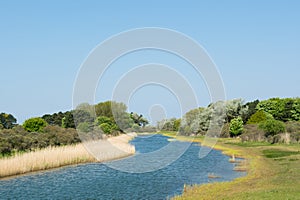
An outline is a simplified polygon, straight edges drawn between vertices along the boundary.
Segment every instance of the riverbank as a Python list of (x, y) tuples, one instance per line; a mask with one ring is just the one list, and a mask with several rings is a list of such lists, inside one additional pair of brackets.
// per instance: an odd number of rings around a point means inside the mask
[[(68, 165), (72, 165), (81, 163), (96, 162), (102, 162), (111, 160), (118, 159), (128, 156), (133, 155), (135, 152), (134, 146), (130, 145), (128, 142), (136, 136), (136, 134), (123, 134), (118, 136), (109, 138), (105, 140), (81, 143), (75, 145), (71, 145), (58, 147), (50, 147), (43, 149), (26, 153), (18, 154), (11, 157), (3, 158), (0, 159), (0, 178), (28, 173), (28, 172), (32, 172), (51, 169), (60, 167)], [(92, 152), (88, 152), (84, 146), (87, 146), (92, 148), (93, 153), (97, 152), (96, 158), (90, 154)], [(99, 144), (101, 146), (98, 148)]]
[[(237, 156), (245, 158), (247, 162), (244, 163), (243, 169), (247, 170), (247, 175), (229, 182), (218, 182), (210, 184), (198, 185), (185, 187), (183, 194), (180, 196), (174, 197), (175, 200), (190, 199), (231, 199), (272, 199), (276, 200), (287, 199), (299, 199), (300, 193), (299, 184), (300, 186), (300, 145), (290, 145), (278, 144), (274, 145), (263, 143), (243, 143), (237, 139), (228, 138), (224, 139), (219, 139), (214, 148), (220, 150), (229, 155), (235, 154)], [(187, 140), (201, 143), (205, 139), (202, 137), (196, 137), (194, 138), (178, 136), (177, 138), (174, 134), (170, 133), (164, 135), (175, 137), (180, 140)]]

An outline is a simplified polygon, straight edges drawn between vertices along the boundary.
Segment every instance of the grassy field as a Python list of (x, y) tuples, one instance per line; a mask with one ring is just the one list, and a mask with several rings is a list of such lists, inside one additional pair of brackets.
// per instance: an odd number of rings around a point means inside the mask
[[(203, 185), (186, 187), (182, 196), (174, 197), (175, 200), (190, 199), (224, 199), (228, 199), (232, 200), (237, 199), (252, 199), (256, 200), (265, 199), (279, 200), (288, 199), (295, 200), (300, 199), (300, 145), (287, 145), (281, 144), (271, 145), (267, 143), (242, 143), (237, 139), (220, 139), (214, 148), (221, 150), (224, 150), (224, 153), (230, 155), (234, 154), (246, 158), (245, 167), (248, 171), (248, 175), (229, 182), (206, 184)], [(194, 142), (200, 142), (204, 139), (200, 137), (194, 138)], [(177, 139), (190, 140), (190, 137), (177, 137)], [(174, 133), (165, 133), (169, 136), (174, 136)]]

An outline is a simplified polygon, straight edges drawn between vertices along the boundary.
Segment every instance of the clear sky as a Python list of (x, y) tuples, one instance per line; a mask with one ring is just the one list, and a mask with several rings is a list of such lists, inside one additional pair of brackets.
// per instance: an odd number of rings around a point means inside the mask
[[(237, 98), (242, 98), (248, 101), (273, 97), (295, 97), (300, 96), (300, 86), (299, 82), (300, 68), (300, 1), (242, 1), (127, 1), (16, 1), (0, 1), (0, 49), (1, 85), (0, 112), (12, 113), (20, 123), (29, 117), (40, 116), (46, 113), (50, 113), (72, 109), (72, 92), (77, 73), (81, 64), (95, 46), (107, 38), (120, 32), (135, 28), (148, 27), (162, 27), (176, 30), (193, 38), (205, 48), (216, 64), (222, 76), (228, 99)], [(155, 52), (146, 52), (148, 56), (131, 55), (123, 62), (126, 66), (134, 60), (136, 65), (155, 59), (177, 65), (177, 71), (185, 65), (173, 58), (168, 62), (169, 55), (159, 54)], [(114, 76), (107, 75), (106, 79), (108, 83), (106, 89), (97, 91), (97, 101), (109, 100), (110, 81)], [(196, 90), (200, 98), (206, 98), (207, 92), (201, 93), (203, 82), (197, 83), (197, 78), (190, 77), (193, 87), (200, 85)], [(180, 115), (172, 105), (175, 100), (162, 95), (163, 99), (168, 99), (171, 112), (169, 116)], [(144, 113), (143, 106), (131, 105), (132, 110)], [(111, 73), (115, 74), (119, 72), (118, 67), (122, 65), (121, 59)], [(136, 93), (135, 98), (145, 99), (145, 95)], [(210, 101), (202, 100), (201, 105), (205, 106)], [(154, 95), (145, 88), (144, 94)], [(150, 96), (148, 105), (160, 102), (152, 102)]]

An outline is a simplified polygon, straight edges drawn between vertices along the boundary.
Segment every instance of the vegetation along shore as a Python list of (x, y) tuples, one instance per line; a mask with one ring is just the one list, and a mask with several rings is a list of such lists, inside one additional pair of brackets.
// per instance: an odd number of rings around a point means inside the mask
[[(242, 171), (247, 170), (247, 176), (228, 182), (208, 184), (197, 186), (185, 186), (183, 196), (173, 197), (177, 199), (296, 199), (300, 196), (300, 144), (300, 98), (273, 98), (261, 101), (257, 100), (245, 103), (241, 99), (237, 99), (221, 102), (214, 102), (207, 106), (193, 109), (180, 118), (165, 119), (159, 122), (156, 127), (150, 126), (147, 120), (142, 115), (132, 112), (128, 113), (126, 104), (108, 101), (94, 105), (82, 104), (75, 110), (45, 115), (28, 119), (21, 125), (17, 124), (13, 115), (5, 113), (0, 113), (0, 177), (2, 177), (67, 165), (88, 162), (95, 162), (94, 156), (101, 162), (134, 154), (135, 149), (127, 143), (132, 136), (124, 135), (125, 132), (154, 132), (157, 128), (165, 134), (174, 137), (174, 132), (178, 135), (175, 139), (186, 140), (193, 140), (201, 143), (209, 128), (214, 125), (219, 125), (223, 127), (220, 134), (215, 136), (220, 137), (214, 148), (221, 150), (226, 154), (232, 157), (243, 157), (246, 161), (236, 163), (235, 170)], [(98, 141), (106, 141), (102, 145), (106, 151), (99, 149)], [(89, 154), (83, 147), (82, 138), (85, 145), (89, 145)], [(224, 112), (225, 118), (218, 114), (221, 107)], [(212, 121), (216, 124), (211, 124), (213, 115), (221, 117)], [(230, 162), (234, 162), (233, 158)]]
[[(185, 186), (182, 195), (174, 197), (175, 200), (188, 199), (204, 199), (206, 200), (213, 199), (273, 199), (277, 200), (286, 199), (299, 199), (300, 192), (299, 188), (300, 182), (300, 145), (298, 144), (289, 145), (285, 144), (273, 144), (261, 142), (242, 142), (240, 138), (220, 138), (214, 148), (223, 151), (223, 153), (230, 156), (235, 155), (238, 157), (242, 157), (246, 160), (241, 163), (237, 162), (234, 170), (243, 171), (247, 171), (247, 175), (229, 182), (217, 182), (208, 184)], [(183, 140), (203, 143), (204, 137), (202, 136), (191, 137), (187, 136), (176, 136), (177, 132), (162, 132), (163, 135), (174, 137), (179, 140)]]

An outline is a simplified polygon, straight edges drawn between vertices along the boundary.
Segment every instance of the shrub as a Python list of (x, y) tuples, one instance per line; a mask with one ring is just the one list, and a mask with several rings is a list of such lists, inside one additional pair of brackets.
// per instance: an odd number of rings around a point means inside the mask
[(103, 123), (99, 125), (99, 126), (104, 133), (107, 134), (111, 134), (112, 132), (112, 128), (110, 124), (106, 123)]
[(78, 130), (85, 133), (92, 131), (92, 127), (91, 123), (87, 122), (81, 122), (83, 123), (79, 123), (77, 127)]
[(44, 128), (45, 127), (47, 126), (47, 122), (43, 119), (39, 117), (35, 117), (37, 118), (31, 118), (25, 121), (23, 125), (24, 129), (29, 132), (42, 132)]
[(261, 110), (258, 111), (251, 116), (247, 122), (247, 124), (257, 124), (264, 121), (268, 119), (273, 119), (272, 115)]
[(230, 133), (232, 136), (236, 136), (241, 134), (243, 131), (243, 121), (241, 117), (236, 117), (238, 118), (235, 118), (230, 121), (230, 125), (229, 130), (230, 128)]
[(285, 124), (282, 122), (274, 119), (270, 119), (265, 121), (264, 121), (259, 124), (259, 128), (263, 130), (264, 131), (266, 136), (270, 136), (271, 134), (271, 136), (281, 133), (285, 131)]
[(257, 124), (246, 124), (244, 127), (243, 134), (241, 136), (242, 141), (255, 142), (261, 142), (266, 141), (266, 139), (265, 134), (263, 130), (259, 129)]

